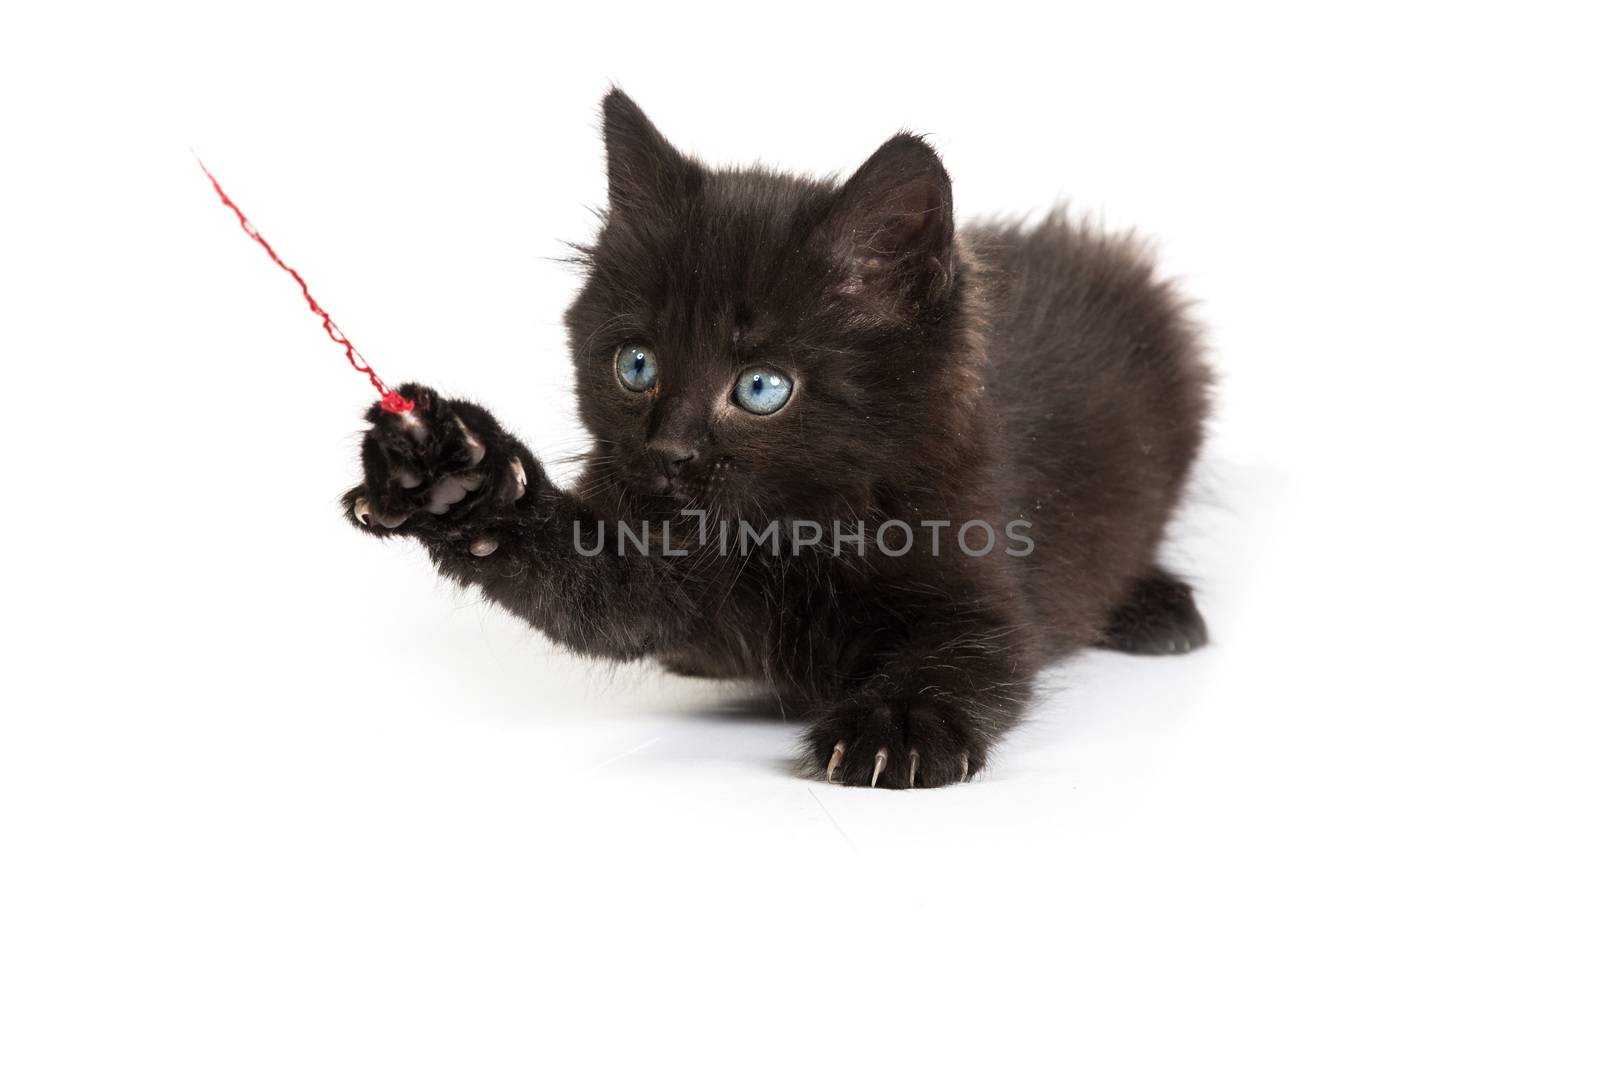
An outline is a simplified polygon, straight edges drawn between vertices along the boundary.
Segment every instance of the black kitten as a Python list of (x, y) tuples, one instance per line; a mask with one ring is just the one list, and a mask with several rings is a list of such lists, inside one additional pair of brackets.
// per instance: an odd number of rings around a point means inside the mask
[(950, 181), (935, 151), (914, 135), (892, 137), (843, 185), (754, 170), (713, 171), (675, 151), (627, 96), (614, 90), (602, 103), (611, 201), (597, 240), (582, 251), (588, 278), (566, 317), (583, 420), (597, 442), (573, 491), (558, 490), (526, 447), (481, 407), (407, 385), (416, 411), (398, 416), (373, 408), (362, 454), (366, 482), (345, 496), (351, 518), (372, 534), (416, 536), (442, 570), (581, 654), (623, 660), (651, 656), (680, 673), (757, 680), (809, 714), (808, 755), (826, 778), (854, 785), (937, 786), (966, 779), (1026, 708), (1034, 675), (1050, 659), (1093, 644), (1138, 653), (1186, 652), (1206, 639), (1189, 587), (1156, 565), (1157, 549), (1202, 439), (1208, 376), (1179, 302), (1133, 245), (1050, 219), (1039, 225), (954, 226)]

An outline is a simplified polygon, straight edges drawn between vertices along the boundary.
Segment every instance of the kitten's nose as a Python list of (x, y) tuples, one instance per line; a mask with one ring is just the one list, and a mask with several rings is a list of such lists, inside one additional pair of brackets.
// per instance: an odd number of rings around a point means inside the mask
[(686, 466), (697, 457), (697, 451), (692, 447), (679, 441), (669, 440), (657, 440), (649, 443), (647, 447), (661, 473), (668, 479), (674, 479), (680, 476)]

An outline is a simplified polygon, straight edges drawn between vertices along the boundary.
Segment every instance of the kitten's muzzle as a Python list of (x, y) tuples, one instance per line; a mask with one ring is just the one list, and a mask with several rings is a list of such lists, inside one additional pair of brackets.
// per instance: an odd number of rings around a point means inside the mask
[(670, 439), (652, 441), (646, 447), (658, 473), (655, 483), (658, 489), (665, 489), (682, 478), (687, 468), (698, 456), (697, 450), (691, 446)]

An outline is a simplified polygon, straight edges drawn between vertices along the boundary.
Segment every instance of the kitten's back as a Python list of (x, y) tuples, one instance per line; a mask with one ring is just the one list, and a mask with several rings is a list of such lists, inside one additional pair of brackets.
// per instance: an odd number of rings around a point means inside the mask
[(990, 305), (987, 386), (1000, 428), (1006, 519), (1027, 518), (1037, 548), (1027, 560), (1029, 594), (1042, 618), (1067, 645), (1090, 640), (1106, 614), (1153, 565), (1162, 532), (1181, 494), (1202, 439), (1209, 377), (1183, 306), (1168, 285), (1157, 280), (1147, 254), (1132, 238), (1105, 235), (1068, 221), (1058, 212), (1037, 225), (980, 224), (963, 231), (968, 245), (985, 270)]

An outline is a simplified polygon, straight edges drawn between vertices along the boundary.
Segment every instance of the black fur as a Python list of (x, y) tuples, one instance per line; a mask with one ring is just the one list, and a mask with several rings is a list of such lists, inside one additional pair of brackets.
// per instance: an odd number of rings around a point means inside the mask
[[(1157, 568), (1157, 551), (1202, 439), (1208, 376), (1181, 304), (1131, 240), (1094, 233), (1054, 215), (1039, 224), (955, 226), (950, 181), (936, 153), (919, 137), (897, 134), (842, 185), (754, 169), (711, 170), (675, 151), (627, 96), (614, 90), (602, 104), (611, 202), (596, 240), (580, 251), (588, 277), (566, 316), (582, 416), (595, 445), (573, 490), (555, 488), (529, 451), (482, 408), (411, 385), (412, 417), (370, 410), (362, 483), (345, 504), (370, 534), (416, 536), (442, 570), (581, 654), (623, 660), (651, 657), (684, 674), (755, 679), (810, 716), (807, 751), (814, 768), (850, 785), (939, 786), (973, 774), (1027, 706), (1034, 676), (1049, 660), (1096, 644), (1136, 652), (1187, 651), (1206, 637), (1187, 585)], [(917, 532), (905, 556), (867, 548), (783, 544), (781, 553), (721, 551), (714, 536), (682, 554), (576, 550), (574, 523), (591, 546), (600, 522), (673, 519), (679, 545), (696, 525), (679, 509), (700, 508), (707, 523), (812, 519), (828, 530), (903, 520)], [(728, 403), (735, 375), (751, 364), (780, 368), (797, 383), (788, 406), (757, 417)], [(972, 519), (998, 530), (1024, 519), (1032, 554), (951, 552), (956, 527)], [(659, 357), (659, 379), (645, 394), (620, 387), (613, 356), (624, 342), (647, 342)], [(937, 553), (924, 520), (950, 520)]]

